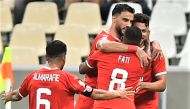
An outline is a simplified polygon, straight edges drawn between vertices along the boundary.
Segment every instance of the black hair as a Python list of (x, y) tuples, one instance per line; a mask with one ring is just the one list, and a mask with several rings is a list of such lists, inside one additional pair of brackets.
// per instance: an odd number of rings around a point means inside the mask
[(138, 13), (134, 15), (133, 25), (137, 22), (145, 23), (145, 26), (148, 27), (149, 27), (149, 21), (150, 19), (148, 15), (140, 13)]
[(132, 27), (127, 28), (124, 33), (123, 40), (124, 43), (127, 44), (140, 46), (140, 42), (142, 38), (142, 34), (141, 30), (137, 27), (136, 26), (132, 26)]
[(67, 47), (65, 43), (59, 40), (55, 40), (51, 42), (47, 45), (46, 49), (46, 53), (47, 57), (52, 58), (54, 58), (62, 56), (64, 53), (66, 56), (67, 48)]
[(116, 4), (112, 12), (112, 16), (114, 16), (120, 14), (125, 11), (127, 11), (131, 13), (134, 13), (135, 11), (133, 8), (126, 4)]

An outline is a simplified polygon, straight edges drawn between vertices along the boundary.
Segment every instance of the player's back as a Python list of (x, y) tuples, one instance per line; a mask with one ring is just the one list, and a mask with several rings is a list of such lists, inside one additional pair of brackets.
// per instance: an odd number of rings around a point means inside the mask
[(81, 91), (78, 89), (82, 88), (82, 86), (77, 88), (75, 90), (72, 88), (78, 86), (72, 86), (73, 84), (72, 83), (75, 77), (75, 76), (69, 73), (65, 72), (62, 71), (58, 69), (54, 69), (50, 70), (50, 69), (43, 68), (43, 69), (36, 71), (30, 74), (28, 81), (27, 89), (30, 96), (30, 109), (45, 109), (43, 108), (50, 109), (74, 109), (74, 95), (75, 93)]
[[(96, 56), (97, 61), (98, 73), (97, 88), (98, 88), (111, 91), (116, 90), (117, 90), (118, 84), (120, 88), (123, 89), (127, 87), (133, 87), (133, 90), (135, 90), (136, 86), (139, 81), (140, 77), (142, 77), (143, 69), (140, 64), (140, 62), (138, 58), (135, 54), (131, 53), (104, 53), (97, 51)], [(125, 108), (129, 109), (133, 109), (135, 108), (134, 103), (134, 96), (128, 98), (132, 99), (133, 100), (125, 99), (117, 99), (109, 100), (95, 101), (95, 109), (99, 107), (104, 107), (112, 109), (125, 109)]]
[[(105, 31), (102, 31), (101, 33), (97, 35), (93, 42), (89, 56), (91, 55), (97, 50), (96, 45), (97, 47), (97, 42), (101, 40), (108, 40), (118, 42), (120, 42), (120, 40), (115, 37), (112, 36)], [(97, 83), (97, 69), (93, 69), (86, 75), (85, 76), (85, 81), (84, 79), (85, 83), (86, 83), (91, 86), (95, 88)]]

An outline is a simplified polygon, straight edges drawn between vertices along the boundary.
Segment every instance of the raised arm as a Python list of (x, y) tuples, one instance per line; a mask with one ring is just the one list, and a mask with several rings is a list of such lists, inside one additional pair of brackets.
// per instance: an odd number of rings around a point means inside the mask
[(136, 54), (139, 58), (141, 62), (141, 65), (145, 67), (148, 66), (149, 60), (151, 59), (150, 56), (147, 55), (142, 49), (137, 46), (133, 45), (129, 45), (117, 42), (106, 40), (102, 40), (98, 41), (96, 46), (97, 48), (98, 49), (103, 52), (131, 52), (136, 53)]
[(134, 45), (129, 45), (113, 41), (105, 40), (101, 39), (103, 40), (99, 40), (97, 43), (96, 48), (103, 52), (136, 52), (139, 47)]

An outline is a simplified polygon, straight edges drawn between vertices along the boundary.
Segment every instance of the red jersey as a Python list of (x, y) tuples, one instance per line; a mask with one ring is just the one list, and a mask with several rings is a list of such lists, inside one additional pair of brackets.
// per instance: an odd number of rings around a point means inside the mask
[[(90, 56), (87, 62), (86, 62), (88, 66), (93, 68), (96, 67), (98, 68), (98, 75), (97, 84), (97, 88), (106, 90), (111, 91), (116, 90), (118, 86), (122, 89), (132, 86), (134, 91), (136, 87), (142, 74), (144, 70), (143, 69), (140, 64), (140, 61), (136, 55), (132, 53), (103, 53), (99, 51), (96, 51), (95, 53)], [(133, 100), (125, 99), (121, 99), (103, 100), (95, 101), (94, 105), (94, 109), (99, 108), (119, 109), (135, 109), (134, 101), (134, 97), (133, 96), (129, 97)]]
[[(136, 96), (135, 94), (135, 101), (136, 109), (158, 109), (159, 101), (158, 103), (159, 99), (158, 92), (149, 91), (145, 90), (140, 91)], [(145, 71), (143, 75), (143, 81), (146, 82), (155, 82), (156, 80), (156, 76), (160, 76), (161, 75), (166, 74), (166, 69), (165, 58), (159, 58), (156, 60), (151, 62), (148, 67)]]
[[(112, 36), (106, 32), (104, 31), (103, 31), (99, 34), (98, 34), (94, 40), (94, 42), (93, 42), (89, 56), (91, 56), (97, 49), (97, 42), (101, 40), (107, 40), (112, 41), (119, 42), (121, 41), (117, 38)], [(86, 84), (90, 85), (90, 86), (95, 88), (97, 83), (97, 69), (92, 69), (92, 71), (85, 75), (85, 80), (84, 80)]]
[[(104, 31), (103, 31), (99, 34), (98, 34), (94, 40), (94, 42), (93, 42), (89, 56), (93, 54), (97, 49), (97, 42), (101, 40), (107, 40), (119, 42), (121, 41), (117, 38), (112, 36), (106, 32)], [(76, 104), (75, 108), (78, 109), (91, 109), (93, 108), (94, 100), (91, 98), (84, 96), (80, 94), (79, 94)], [(92, 69), (89, 73), (85, 75), (85, 80), (84, 78), (85, 83), (89, 85), (90, 86), (95, 88), (97, 84), (97, 69), (95, 68), (93, 69)]]
[(42, 69), (35, 71), (29, 74), (24, 80), (20, 88), (19, 87), (19, 92), (20, 96), (24, 97), (28, 95), (29, 95), (29, 108), (32, 109), (74, 109), (74, 94), (77, 93), (82, 93), (86, 90), (85, 88), (85, 84), (78, 78), (72, 74), (58, 69), (42, 68)]

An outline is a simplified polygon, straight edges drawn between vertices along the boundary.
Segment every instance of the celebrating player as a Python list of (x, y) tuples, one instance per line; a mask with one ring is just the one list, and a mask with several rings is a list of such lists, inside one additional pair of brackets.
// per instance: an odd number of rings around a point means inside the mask
[(65, 44), (59, 40), (55, 40), (47, 45), (46, 50), (46, 58), (48, 62), (48, 66), (38, 70), (31, 72), (24, 80), (22, 84), (18, 90), (11, 90), (8, 92), (2, 94), (2, 100), (5, 100), (5, 103), (9, 101), (18, 101), (25, 97), (29, 94), (29, 108), (32, 109), (74, 109), (74, 94), (76, 93), (80, 93), (84, 95), (84, 96), (91, 97), (94, 99), (103, 99), (122, 98), (126, 98), (130, 95), (134, 95), (134, 91), (127, 91), (132, 89), (130, 88), (110, 92), (100, 89), (95, 89), (89, 86), (88, 86), (77, 77), (68, 72), (64, 71), (62, 71), (62, 69), (65, 63), (66, 53), (67, 49)]
[[(142, 42), (141, 43), (141, 47), (145, 49), (149, 55), (153, 55), (152, 58), (153, 59), (149, 64), (148, 68), (146, 68), (144, 73), (143, 74), (143, 81), (139, 83), (137, 90), (137, 91), (142, 90), (136, 94), (135, 97), (135, 101), (136, 109), (158, 109), (158, 100), (159, 102), (158, 95), (158, 91), (160, 92), (165, 90), (166, 86), (166, 69), (165, 58), (161, 56), (164, 56), (162, 55), (158, 56), (158, 58), (154, 59), (155, 55), (153, 53), (152, 45), (153, 46), (149, 39), (149, 18), (147, 15), (138, 13), (140, 14), (135, 14), (134, 19), (134, 25), (140, 28), (142, 32), (143, 38)], [(157, 48), (161, 50), (158, 43), (157, 44)], [(155, 43), (152, 44), (156, 44), (156, 41)]]
[[(80, 72), (82, 73), (87, 72), (92, 68), (98, 67), (97, 68), (98, 70), (97, 87), (98, 88), (110, 91), (113, 91), (117, 89), (118, 85), (119, 85), (121, 89), (123, 89), (127, 87), (133, 87), (132, 91), (133, 90), (135, 90), (137, 85), (139, 81), (142, 76), (144, 70), (141, 66), (140, 61), (136, 55), (137, 54), (131, 53), (105, 53), (100, 51), (96, 51), (87, 59), (86, 63), (82, 63), (80, 67)], [(135, 109), (134, 98), (134, 96), (129, 96), (128, 99), (115, 99), (109, 100), (95, 101), (94, 105), (94, 109)], [(123, 39), (123, 43), (133, 45), (140, 46), (140, 42), (142, 38), (142, 34), (140, 29), (136, 27), (129, 27), (124, 33)]]
[[(147, 54), (139, 47), (135, 45), (130, 45), (122, 44), (120, 40), (126, 28), (130, 27), (132, 24), (132, 23), (134, 16), (134, 9), (129, 6), (126, 4), (117, 4), (113, 10), (112, 15), (112, 24), (109, 30), (110, 31), (103, 31), (99, 34), (96, 37), (93, 43), (90, 54), (89, 56), (93, 54), (98, 49), (104, 52), (131, 52), (136, 53), (139, 58), (144, 64), (146, 67), (148, 64), (148, 60), (149, 58)], [(80, 94), (77, 101), (76, 105), (76, 109), (92, 109), (93, 107), (94, 100), (90, 98)], [(92, 69), (92, 70), (88, 72), (85, 76), (85, 83), (95, 88), (97, 83), (97, 69)]]

